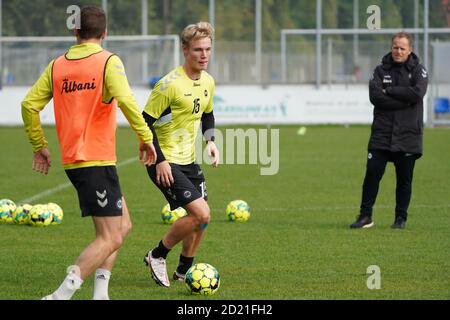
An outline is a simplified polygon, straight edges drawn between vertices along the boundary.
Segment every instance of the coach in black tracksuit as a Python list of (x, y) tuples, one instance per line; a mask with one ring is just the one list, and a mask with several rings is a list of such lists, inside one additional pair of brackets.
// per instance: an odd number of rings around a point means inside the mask
[(407, 212), (411, 197), (413, 173), (415, 161), (422, 156), (423, 124), (423, 98), (427, 90), (428, 78), (426, 69), (419, 63), (419, 59), (412, 51), (412, 39), (409, 34), (402, 32), (393, 36), (391, 52), (382, 58), (382, 64), (376, 67), (372, 78), (369, 84), (370, 100), (374, 107), (374, 116), (368, 148), (368, 158), (359, 217), (350, 227), (355, 228), (367, 228), (373, 226), (372, 215), (372, 209), (376, 199), (380, 181), (384, 173), (387, 162), (393, 162), (396, 170), (397, 183), (396, 188), (396, 197), (395, 220), (391, 228), (404, 229), (407, 218)]

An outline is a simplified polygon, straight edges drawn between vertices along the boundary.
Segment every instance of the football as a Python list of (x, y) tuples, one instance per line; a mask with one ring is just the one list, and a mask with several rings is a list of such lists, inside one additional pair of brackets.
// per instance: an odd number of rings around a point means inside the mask
[(251, 210), (249, 206), (246, 201), (240, 200), (234, 200), (229, 203), (226, 208), (226, 216), (229, 222), (230, 221), (245, 222), (249, 220)]
[(63, 211), (61, 207), (58, 204), (54, 203), (48, 203), (47, 206), (48, 210), (51, 212), (53, 219), (51, 223), (52, 224), (61, 224), (63, 219)]
[(13, 214), (16, 209), (16, 204), (12, 201), (8, 199), (1, 199), (0, 202), (0, 222), (5, 223), (13, 223)]
[(19, 224), (28, 224), (29, 222), (29, 213), (32, 207), (30, 204), (22, 204), (24, 205), (19, 205), (13, 213), (12, 216), (14, 223)]
[(197, 295), (211, 295), (216, 293), (220, 285), (220, 277), (218, 271), (212, 265), (205, 263), (199, 263), (192, 266), (187, 272), (185, 278), (185, 284), (187, 289), (190, 294)]
[(177, 220), (182, 217), (186, 216), (187, 214), (186, 210), (184, 208), (180, 207), (173, 210), (170, 210), (170, 205), (166, 204), (163, 208), (161, 212), (161, 217), (164, 223), (167, 224), (172, 224)]
[(46, 205), (39, 204), (32, 207), (29, 214), (29, 223), (31, 226), (38, 227), (45, 227), (51, 224), (53, 220), (53, 216), (49, 209), (48, 209), (47, 205)]

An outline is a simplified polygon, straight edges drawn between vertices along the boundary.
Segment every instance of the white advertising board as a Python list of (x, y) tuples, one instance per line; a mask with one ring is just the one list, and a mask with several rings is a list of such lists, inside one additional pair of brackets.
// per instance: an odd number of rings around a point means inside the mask
[[(325, 86), (318, 90), (311, 86), (284, 86), (280, 85), (264, 88), (257, 86), (217, 86), (214, 104), (214, 112), (217, 124), (342, 124), (371, 123), (373, 106), (369, 102), (367, 86), (338, 86), (330, 88)], [(18, 87), (7, 87), (0, 91), (0, 125), (22, 125), (20, 103), (30, 88)], [(51, 101), (41, 113), (41, 123), (46, 124), (54, 124), (53, 105)], [(151, 90), (143, 88), (133, 88), (136, 99), (140, 107), (144, 107)], [(119, 110), (118, 115), (118, 124), (127, 124), (126, 120)]]

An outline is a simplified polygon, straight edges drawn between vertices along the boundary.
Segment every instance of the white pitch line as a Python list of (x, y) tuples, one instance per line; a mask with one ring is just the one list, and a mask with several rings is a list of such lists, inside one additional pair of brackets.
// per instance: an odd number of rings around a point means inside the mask
[[(46, 196), (56, 193), (69, 187), (73, 185), (70, 181), (65, 183), (61, 184), (51, 189), (46, 190), (30, 197), (30, 198), (25, 199), (18, 202), (18, 203), (22, 204), (29, 203), (34, 203), (35, 201), (40, 199)], [(126, 160), (118, 164), (117, 167), (121, 167), (132, 163), (138, 160), (134, 157)]]
[(49, 195), (53, 194), (57, 192), (65, 189), (71, 186), (72, 185), (69, 181), (68, 183), (61, 184), (54, 188), (46, 190), (31, 197), (20, 201), (17, 203), (22, 204), (34, 203), (37, 200)]

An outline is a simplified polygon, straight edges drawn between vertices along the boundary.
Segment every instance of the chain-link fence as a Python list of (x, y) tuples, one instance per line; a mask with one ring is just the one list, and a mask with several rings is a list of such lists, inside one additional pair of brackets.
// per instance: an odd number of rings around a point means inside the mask
[[(179, 48), (179, 39), (177, 35), (168, 35), (164, 36), (120, 36), (110, 37), (102, 44), (106, 49), (118, 55), (124, 63), (129, 81), (131, 85), (148, 85), (163, 74), (179, 65), (180, 61)], [(35, 82), (51, 60), (65, 53), (74, 42), (74, 38), (66, 37), (18, 38), (5, 38), (2, 47), (2, 82), (4, 86), (30, 86)]]
[[(217, 84), (259, 84), (263, 85), (280, 84), (314, 84), (316, 80), (316, 36), (309, 35), (288, 38), (286, 49), (286, 74), (283, 80), (280, 42), (263, 42), (261, 69), (258, 73), (253, 42), (237, 42), (217, 41), (209, 71), (215, 77)], [(367, 83), (375, 66), (381, 62), (381, 58), (390, 51), (390, 36), (359, 36), (357, 43), (351, 35), (323, 37), (321, 61), (321, 84), (342, 84)], [(174, 36), (127, 36), (107, 38), (105, 45), (107, 49), (119, 55), (124, 62), (131, 85), (138, 86), (147, 85), (153, 79), (164, 75), (182, 61), (178, 37)], [(40, 39), (17, 38), (2, 43), (3, 65), (2, 81), (5, 86), (28, 86), (34, 83), (51, 59), (63, 54), (74, 41), (70, 37), (54, 38), (47, 37)], [(437, 65), (430, 69), (431, 78), (435, 84), (446, 79), (446, 68), (439, 67), (449, 59), (434, 50), (442, 47), (431, 45), (430, 66), (435, 65), (433, 60), (437, 58)], [(423, 61), (423, 46), (419, 45), (413, 49)], [(450, 35), (431, 38), (450, 42)], [(438, 77), (436, 72), (440, 72)]]

